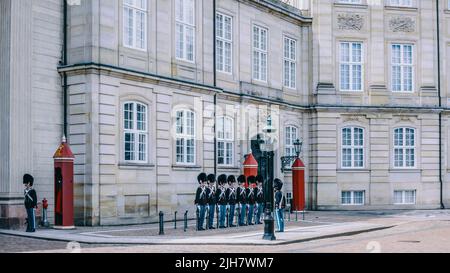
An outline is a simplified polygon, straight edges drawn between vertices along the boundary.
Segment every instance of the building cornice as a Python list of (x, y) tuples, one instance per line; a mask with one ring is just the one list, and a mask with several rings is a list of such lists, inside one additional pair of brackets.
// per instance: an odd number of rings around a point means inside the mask
[(278, 0), (237, 0), (240, 2), (252, 4), (256, 5), (260, 7), (266, 8), (276, 12), (280, 15), (288, 17), (284, 19), (290, 18), (302, 23), (312, 23), (312, 17), (306, 16), (304, 16), (300, 10), (288, 4), (282, 2)]

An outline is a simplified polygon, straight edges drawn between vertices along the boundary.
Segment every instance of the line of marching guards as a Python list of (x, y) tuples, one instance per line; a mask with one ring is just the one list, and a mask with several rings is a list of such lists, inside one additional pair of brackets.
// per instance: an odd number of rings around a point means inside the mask
[[(216, 213), (217, 219), (216, 226), (221, 229), (229, 227), (236, 227), (235, 222), (238, 226), (257, 225), (262, 224), (261, 218), (263, 214), (265, 201), (264, 197), (263, 184), (264, 180), (261, 175), (254, 176), (250, 176), (246, 179), (245, 175), (238, 176), (237, 181), (238, 185), (236, 188), (236, 179), (234, 175), (228, 175), (223, 174), (217, 177), (217, 183), (218, 187), (216, 189), (216, 178), (214, 174), (210, 174), (200, 173), (197, 178), (199, 185), (196, 192), (195, 203), (197, 207), (197, 230), (214, 229), (214, 217)], [(284, 222), (283, 218), (285, 205), (285, 201), (281, 189), (283, 184), (280, 179), (274, 179), (275, 203), (275, 216), (278, 232), (284, 232)]]

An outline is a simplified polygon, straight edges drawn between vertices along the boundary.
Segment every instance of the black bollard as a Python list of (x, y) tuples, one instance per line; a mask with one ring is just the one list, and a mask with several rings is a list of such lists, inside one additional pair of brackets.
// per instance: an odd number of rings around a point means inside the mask
[(290, 223), (291, 219), (291, 210), (289, 210), (288, 213), (288, 220)]
[(303, 215), (302, 218), (304, 222), (305, 219), (305, 210), (303, 210)]
[(295, 211), (295, 217), (296, 215), (295, 219), (297, 220), (295, 220), (297, 223), (298, 219), (298, 211)]
[(164, 213), (161, 211), (160, 210), (159, 217), (159, 235), (164, 235)]
[(187, 214), (188, 216), (188, 211), (187, 209), (184, 215), (184, 232), (186, 232), (188, 224), (187, 222), (188, 222), (187, 218), (188, 218)]
[(220, 206), (216, 205), (216, 228), (219, 229), (219, 207)]
[(197, 206), (196, 212), (197, 226), (197, 231), (199, 231), (199, 223), (200, 225), (199, 218), (199, 209)]
[(175, 211), (174, 214), (174, 229), (177, 229), (177, 211)]

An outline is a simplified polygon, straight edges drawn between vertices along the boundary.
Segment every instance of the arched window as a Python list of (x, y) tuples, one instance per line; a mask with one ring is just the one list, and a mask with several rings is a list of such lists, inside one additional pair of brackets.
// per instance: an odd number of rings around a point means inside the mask
[(229, 117), (219, 117), (217, 120), (217, 163), (220, 165), (225, 165), (229, 166), (233, 165), (234, 145), (234, 120)]
[(342, 129), (342, 168), (364, 168), (364, 129), (357, 127), (346, 127)]
[(395, 128), (394, 131), (394, 167), (402, 168), (406, 167), (407, 168), (411, 168), (415, 167), (415, 129), (411, 128)]
[(123, 124), (124, 128), (124, 160), (128, 162), (147, 163), (148, 159), (148, 131), (147, 106), (141, 103), (137, 102), (126, 102), (123, 106), (124, 115), (123, 116), (124, 120)]
[[(299, 137), (298, 128), (294, 126), (289, 126), (285, 127), (285, 156), (296, 156), (295, 148), (294, 144), (295, 142)], [(293, 164), (294, 160), (290, 160), (292, 161), (289, 164), (289, 166)]]
[(184, 164), (195, 164), (195, 113), (190, 110), (178, 110), (176, 113), (176, 162)]

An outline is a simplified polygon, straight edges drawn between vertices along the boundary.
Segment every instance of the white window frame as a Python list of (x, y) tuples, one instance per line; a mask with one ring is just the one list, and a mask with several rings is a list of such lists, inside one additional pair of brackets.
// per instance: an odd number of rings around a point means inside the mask
[(390, 6), (399, 7), (413, 7), (413, 0), (389, 0), (389, 4)]
[[(294, 143), (298, 138), (299, 140), (299, 129), (297, 126), (289, 125), (285, 127), (285, 135), (284, 133), (285, 139), (284, 137), (285, 145), (285, 156), (296, 156)], [(294, 162), (294, 159), (290, 162), (289, 169)], [(293, 129), (295, 129), (295, 136), (292, 132)]]
[[(122, 34), (124, 47), (126, 47), (143, 51), (147, 51), (147, 36), (148, 8), (147, 1), (142, 1), (144, 6), (137, 5), (138, 0), (123, 0), (123, 4), (122, 9), (123, 14), (122, 18), (123, 24)], [(138, 45), (138, 28), (137, 21), (138, 15), (140, 15), (143, 14), (144, 21), (143, 23), (143, 27), (141, 35), (143, 35), (143, 47)], [(127, 34), (127, 29), (128, 23), (126, 19), (127, 14), (127, 10), (131, 11), (133, 15), (133, 25), (131, 29), (132, 35), (132, 41), (130, 45)]]
[[(365, 191), (361, 190), (363, 191), (341, 191), (341, 205), (346, 206), (361, 206), (365, 205)], [(355, 197), (355, 193), (362, 193), (362, 203), (357, 203), (355, 202), (356, 198)], [(350, 203), (344, 203), (343, 201), (344, 197), (344, 193), (350, 193)]]
[[(393, 167), (397, 169), (412, 169), (416, 168), (417, 164), (416, 147), (417, 140), (417, 136), (416, 129), (411, 127), (398, 127), (393, 129)], [(412, 130), (413, 131), (413, 135), (414, 145), (406, 145), (407, 141), (406, 131), (408, 130)], [(407, 158), (406, 153), (407, 155), (407, 150), (411, 150), (412, 149), (413, 151), (413, 166), (406, 166), (408, 161)], [(402, 141), (403, 145), (396, 145), (396, 131), (401, 129), (402, 131)], [(397, 149), (402, 150), (402, 155), (401, 166), (397, 166), (396, 163), (397, 165), (398, 160), (396, 160), (396, 151)]]
[[(362, 92), (364, 89), (364, 69), (364, 43), (360, 41), (339, 41), (339, 70), (338, 68), (339, 74), (339, 90), (345, 92)], [(355, 66), (360, 66), (361, 73), (360, 82), (360, 88), (358, 89), (353, 86), (358, 83), (353, 79), (353, 74)], [(343, 80), (342, 73), (343, 73), (342, 69), (344, 65), (348, 67), (348, 71), (349, 83), (348, 81), (349, 88), (343, 88)], [(354, 58), (353, 45), (359, 45), (361, 50), (360, 51), (360, 61), (354, 61), (353, 56)], [(348, 61), (343, 60), (343, 46), (344, 44), (348, 45)]]
[[(416, 200), (417, 191), (415, 190), (395, 190), (394, 193), (394, 205), (415, 205), (417, 198)], [(406, 202), (406, 195), (407, 191), (409, 193), (413, 193), (412, 196), (414, 201), (412, 202)], [(396, 193), (400, 193), (401, 195), (401, 202), (395, 202), (397, 201), (396, 197)]]
[[(410, 43), (392, 43), (390, 52), (391, 56), (391, 63), (390, 67), (391, 71), (390, 75), (391, 85), (391, 91), (397, 93), (413, 93), (415, 89), (415, 48), (414, 44)], [(394, 67), (400, 67), (400, 90), (395, 90), (394, 85)], [(411, 68), (411, 90), (407, 90), (405, 82), (405, 68)], [(394, 63), (394, 46), (400, 46), (400, 63)], [(404, 63), (405, 59), (404, 57), (405, 51), (405, 47), (411, 47), (411, 63)]]
[(283, 86), (289, 88), (294, 89), (296, 88), (297, 70), (297, 40), (284, 35), (283, 39), (284, 43), (283, 52)]
[[(355, 126), (346, 126), (341, 129), (341, 167), (344, 169), (363, 169), (365, 166), (365, 130), (363, 127)], [(350, 149), (351, 162), (351, 166), (344, 166), (344, 149)], [(356, 130), (362, 130), (362, 145), (356, 145), (355, 142), (356, 142), (355, 133)], [(362, 152), (362, 166), (356, 166), (356, 161), (357, 163), (356, 157), (355, 159), (356, 154), (355, 150), (359, 150), (359, 148)], [(346, 129), (350, 129), (350, 138), (351, 144), (349, 145), (344, 144), (344, 130), (348, 130)]]
[[(269, 33), (268, 29), (257, 24), (253, 24), (252, 29), (252, 56), (251, 54), (252, 62), (252, 79), (263, 82), (267, 83), (268, 77), (268, 41), (269, 41), (268, 37)], [(262, 37), (262, 33), (266, 32), (265, 33), (265, 41)], [(256, 54), (258, 56), (258, 60), (254, 59)], [(265, 65), (263, 67), (263, 61), (265, 61)], [(258, 67), (255, 66), (257, 61)], [(265, 48), (261, 45), (265, 44)], [(254, 39), (257, 38), (257, 41)]]
[[(216, 61), (217, 65), (216, 67), (217, 71), (229, 74), (232, 74), (233, 70), (233, 19), (232, 17), (220, 12), (216, 12)], [(225, 20), (228, 19), (230, 23), (230, 36), (228, 39), (226, 36), (226, 27)], [(226, 64), (227, 57), (225, 47), (227, 45), (229, 45), (230, 52), (229, 53), (229, 57), (230, 63), (228, 68)], [(222, 17), (222, 35), (221, 37), (218, 28), (220, 23), (217, 17)], [(219, 44), (222, 43), (222, 52), (221, 59), (219, 55), (220, 53)], [(222, 66), (223, 67), (219, 66), (221, 61)]]
[[(217, 122), (216, 121), (217, 126), (220, 124), (219, 121), (221, 118), (223, 127), (221, 130), (219, 127), (217, 129), (217, 164), (220, 166), (234, 166), (234, 119), (230, 117), (224, 116), (220, 116), (222, 117), (218, 117)], [(219, 149), (220, 143), (222, 143), (224, 148), (223, 150), (224, 154), (224, 163), (219, 163)], [(226, 128), (226, 121), (232, 122), (230, 127), (231, 131), (227, 133)], [(230, 157), (227, 156), (227, 146), (230, 145), (231, 147)], [(227, 163), (227, 158), (229, 161), (229, 163)], [(222, 131), (223, 135), (220, 134)]]
[[(176, 164), (181, 165), (196, 165), (196, 147), (197, 149), (196, 140), (196, 115), (194, 111), (187, 109), (180, 109), (176, 111), (175, 122), (175, 158)], [(188, 148), (187, 141), (193, 141), (193, 145), (192, 149), (193, 151), (192, 158), (192, 162), (188, 162)], [(181, 161), (179, 161), (178, 146), (178, 142), (182, 140), (182, 147), (181, 145), (182, 150)], [(179, 132), (178, 119), (179, 113), (183, 113), (181, 121), (181, 133)], [(188, 116), (192, 116), (192, 123), (188, 129)], [(189, 129), (193, 132), (188, 133)]]
[[(148, 113), (149, 113), (147, 105), (143, 103), (136, 101), (127, 101), (122, 103), (123, 115), (122, 119), (123, 137), (122, 145), (123, 149), (123, 154), (122, 154), (124, 162), (129, 163), (134, 163), (143, 164), (148, 163), (149, 139), (149, 135), (148, 131), (149, 125)], [(126, 139), (126, 134), (131, 134), (134, 139), (134, 144), (133, 151), (131, 151), (134, 155), (134, 159), (127, 160)], [(132, 112), (131, 128), (127, 128), (127, 112), (126, 105), (133, 105)], [(141, 121), (138, 120), (138, 105), (145, 108), (144, 110)], [(138, 123), (141, 123), (146, 128), (142, 129), (138, 129)], [(141, 135), (145, 137), (145, 142), (141, 142), (140, 139)], [(143, 159), (139, 159), (141, 154), (144, 154)], [(141, 149), (140, 145), (145, 146)]]
[[(196, 56), (196, 14), (195, 10), (196, 6), (195, 4), (195, 0), (175, 0), (175, 53), (176, 59), (188, 62), (194, 63)], [(192, 58), (188, 58), (188, 50), (189, 46), (188, 41), (188, 30), (192, 31)], [(181, 13), (183, 18), (178, 18), (179, 10), (179, 3), (182, 3), (183, 7)], [(178, 34), (178, 27), (181, 27), (182, 31), (182, 41), (179, 40), (180, 38)], [(192, 10), (192, 14), (188, 14), (190, 9)], [(180, 41), (183, 45), (179, 48)], [(192, 21), (190, 22), (189, 20), (192, 16)], [(192, 7), (188, 6), (192, 3)]]

